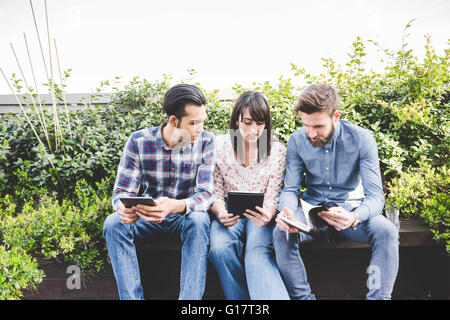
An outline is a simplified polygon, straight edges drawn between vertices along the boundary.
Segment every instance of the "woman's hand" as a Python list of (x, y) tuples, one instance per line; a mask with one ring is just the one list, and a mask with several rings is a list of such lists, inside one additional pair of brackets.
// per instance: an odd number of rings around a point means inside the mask
[(253, 211), (249, 209), (248, 208), (244, 214), (245, 217), (250, 220), (254, 223), (260, 228), (261, 228), (269, 224), (272, 219), (274, 214), (270, 212), (270, 210), (266, 208), (262, 208), (258, 206), (254, 207), (258, 212)]

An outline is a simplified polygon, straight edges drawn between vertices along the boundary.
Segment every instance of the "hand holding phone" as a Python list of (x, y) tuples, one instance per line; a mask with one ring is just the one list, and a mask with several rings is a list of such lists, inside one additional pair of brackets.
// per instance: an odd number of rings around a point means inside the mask
[(130, 208), (126, 208), (124, 204), (121, 202), (119, 202), (118, 205), (118, 212), (120, 219), (123, 224), (134, 224), (139, 218), (139, 217), (135, 212), (135, 210)]
[(119, 198), (123, 204), (126, 208), (131, 208), (140, 204), (142, 205), (151, 206), (155, 206), (156, 204), (155, 200), (153, 198), (149, 197), (121, 197)]

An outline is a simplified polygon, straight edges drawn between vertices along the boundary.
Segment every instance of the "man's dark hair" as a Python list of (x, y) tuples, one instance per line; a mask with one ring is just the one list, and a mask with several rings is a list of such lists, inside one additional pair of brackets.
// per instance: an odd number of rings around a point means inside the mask
[(305, 89), (300, 95), (297, 102), (295, 109), (298, 112), (303, 112), (309, 114), (317, 112), (327, 112), (332, 116), (338, 108), (339, 104), (339, 99), (337, 94), (334, 88), (327, 84), (312, 84)]
[(164, 97), (163, 104), (163, 110), (169, 117), (173, 115), (178, 119), (181, 120), (184, 115), (185, 117), (185, 105), (191, 104), (201, 106), (206, 104), (206, 100), (201, 90), (197, 87), (193, 85), (185, 84), (178, 84), (169, 89), (166, 93)]

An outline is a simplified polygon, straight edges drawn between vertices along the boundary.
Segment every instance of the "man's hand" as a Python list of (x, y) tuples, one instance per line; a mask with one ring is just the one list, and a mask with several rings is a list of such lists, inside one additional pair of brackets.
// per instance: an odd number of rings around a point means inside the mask
[(231, 213), (229, 213), (226, 211), (220, 211), (222, 212), (217, 215), (218, 222), (219, 221), (223, 226), (228, 227), (235, 225), (239, 219), (239, 216)]
[(286, 207), (284, 207), (282, 211), (278, 214), (276, 219), (277, 225), (280, 230), (284, 232), (293, 233), (298, 233), (302, 232), (298, 229), (294, 227), (290, 226), (280, 219), (279, 217), (286, 216), (284, 217), (290, 218), (292, 219), (294, 215), (292, 211)]
[(118, 211), (120, 219), (123, 224), (134, 224), (139, 218), (140, 217), (136, 214), (134, 209), (130, 208), (125, 208), (125, 207), (122, 202), (119, 201), (118, 206)]
[(264, 227), (266, 225), (272, 220), (273, 214), (269, 214), (271, 213), (266, 209), (264, 209), (258, 206), (254, 207), (260, 212), (258, 213), (249, 209), (248, 208), (244, 214), (245, 217), (250, 220), (254, 223), (260, 228)]
[(320, 217), (333, 227), (338, 231), (345, 230), (352, 226), (352, 225), (356, 219), (356, 215), (353, 213), (348, 211), (341, 207), (333, 207), (326, 211), (322, 211), (317, 215)]
[(144, 220), (148, 222), (152, 222), (161, 223), (166, 217), (168, 215), (172, 213), (180, 213), (185, 211), (185, 202), (182, 200), (171, 199), (166, 197), (162, 197), (154, 201), (157, 204), (154, 206), (141, 205), (133, 206), (132, 209), (134, 209), (137, 215)]

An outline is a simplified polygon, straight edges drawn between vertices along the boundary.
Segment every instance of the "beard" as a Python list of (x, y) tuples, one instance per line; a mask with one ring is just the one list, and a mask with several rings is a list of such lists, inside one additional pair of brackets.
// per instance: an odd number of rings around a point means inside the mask
[[(317, 136), (313, 138), (310, 138), (307, 134), (307, 137), (310, 143), (315, 147), (322, 147), (328, 143), (331, 139), (335, 131), (335, 126), (333, 122), (332, 125), (330, 132), (327, 136)], [(316, 139), (318, 141), (313, 141), (312, 139)]]

